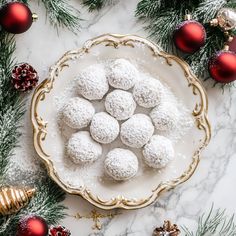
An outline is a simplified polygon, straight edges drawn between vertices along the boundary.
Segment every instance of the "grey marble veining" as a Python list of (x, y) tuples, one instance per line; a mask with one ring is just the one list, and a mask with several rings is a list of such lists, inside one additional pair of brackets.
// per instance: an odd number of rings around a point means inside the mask
[[(107, 218), (101, 219), (103, 226), (100, 231), (92, 230), (93, 223), (91, 219), (85, 219), (77, 220), (69, 216), (61, 223), (71, 229), (72, 236), (134, 236), (146, 236), (151, 235), (152, 231), (157, 225), (161, 225), (164, 219), (169, 219), (180, 225), (185, 225), (193, 229), (196, 227), (196, 220), (198, 215), (202, 212), (208, 210), (214, 201), (216, 207), (227, 208), (229, 213), (236, 213), (236, 192), (234, 188), (236, 179), (236, 92), (234, 87), (230, 91), (226, 90), (223, 94), (219, 88), (212, 88), (208, 82), (204, 82), (204, 86), (206, 87), (209, 98), (209, 116), (212, 126), (212, 139), (210, 144), (204, 152), (201, 161), (197, 170), (191, 179), (184, 184), (178, 187), (172, 191), (163, 195), (159, 200), (147, 208), (131, 211), (117, 210), (120, 214), (111, 219)], [(147, 33), (143, 31), (141, 23), (137, 22), (134, 16), (135, 8), (138, 0), (121, 0), (113, 6), (107, 7), (100, 12), (88, 13), (82, 8), (82, 17), (86, 20), (81, 23), (82, 27), (81, 31), (77, 36), (66, 30), (60, 30), (58, 34), (46, 21), (44, 9), (36, 4), (31, 4), (31, 9), (39, 14), (39, 21), (33, 25), (29, 31), (24, 34), (17, 36), (17, 49), (16, 56), (18, 60), (31, 63), (37, 70), (42, 80), (46, 77), (49, 66), (53, 64), (65, 51), (82, 46), (83, 42), (92, 37), (105, 33), (136, 34), (142, 36), (147, 37)], [(94, 207), (82, 199), (74, 196), (68, 196), (64, 204), (69, 207), (68, 215), (74, 215), (77, 211), (83, 214), (88, 214)], [(16, 158), (25, 160), (28, 163), (34, 163), (37, 157), (32, 149), (20, 153)], [(26, 120), (24, 123), (25, 130), (22, 143), (24, 148), (27, 148), (31, 138), (30, 123)], [(80, 8), (78, 1), (74, 1), (75, 5)]]

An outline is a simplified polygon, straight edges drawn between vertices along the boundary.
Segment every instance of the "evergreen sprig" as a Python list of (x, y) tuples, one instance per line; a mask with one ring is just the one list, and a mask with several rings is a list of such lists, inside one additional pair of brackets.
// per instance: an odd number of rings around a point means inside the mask
[(15, 49), (15, 42), (13, 37), (2, 31), (0, 31), (0, 93), (0, 181), (2, 180), (5, 173), (6, 173), (13, 149), (16, 147), (19, 136), (20, 138), (20, 133), (18, 132), (19, 122), (24, 113), (24, 107), (23, 102), (19, 93), (12, 89), (11, 83), (10, 81), (12, 68), (14, 67), (15, 63), (13, 58), (13, 54)]
[(65, 216), (64, 209), (66, 208), (62, 205), (58, 203), (65, 199), (65, 195), (61, 189), (53, 182), (48, 178), (44, 179), (44, 178), (37, 182), (36, 189), (36, 195), (32, 199), (27, 207), (23, 208), (21, 211), (14, 215), (11, 215), (7, 217), (0, 217), (0, 236), (12, 236), (16, 234), (17, 225), (21, 219), (30, 215), (37, 215), (43, 217), (46, 221), (49, 226), (57, 223), (61, 219)]
[[(19, 137), (20, 139), (19, 125), (25, 111), (25, 107), (24, 96), (15, 90), (11, 84), (11, 72), (16, 63), (14, 59), (14, 53), (16, 46), (14, 36), (9, 34), (2, 29), (0, 29), (0, 108), (0, 188), (6, 183), (8, 169), (10, 168), (10, 161), (12, 157), (14, 148), (18, 145)], [(48, 224), (52, 224), (56, 223), (65, 216), (64, 210), (65, 208), (60, 202), (64, 199), (65, 193), (52, 181), (48, 178), (42, 177), (39, 176), (34, 184), (37, 189), (35, 198), (34, 196), (29, 205), (16, 214), (6, 217), (0, 215), (0, 236), (11, 236), (15, 235), (16, 228), (19, 221), (22, 217), (32, 214), (38, 215), (44, 218)], [(73, 31), (77, 31), (79, 28), (79, 11), (75, 10), (66, 0), (42, 0), (48, 12), (51, 23), (55, 26), (63, 26)], [(5, 0), (0, 0), (0, 6), (8, 2)], [(28, 0), (21, 0), (22, 3), (28, 4)]]
[(198, 218), (198, 224), (197, 228), (195, 232), (191, 231), (186, 227), (182, 227), (185, 236), (209, 236), (207, 235), (216, 236), (222, 235), (225, 236), (232, 236), (236, 235), (236, 226), (234, 222), (234, 214), (230, 217), (226, 215), (226, 211), (220, 209), (214, 210), (213, 205), (212, 206), (208, 214), (204, 214)]
[[(161, 46), (166, 51), (177, 54), (185, 59), (190, 65), (195, 74), (204, 78), (208, 78), (209, 76), (207, 72), (207, 63), (209, 58), (216, 52), (222, 49), (226, 40), (225, 37), (224, 32), (217, 27), (210, 26), (209, 21), (214, 18), (219, 10), (223, 7), (232, 7), (236, 5), (235, 0), (195, 0), (191, 1), (187, 0), (180, 1), (176, 0), (171, 1), (159, 0), (141, 0), (138, 4), (136, 10), (136, 15), (138, 18), (146, 23), (145, 29), (149, 32), (149, 36)], [(198, 51), (191, 55), (183, 55), (174, 48), (172, 35), (175, 29), (178, 24), (183, 21), (186, 11), (190, 12), (193, 16), (195, 20), (198, 20), (203, 23), (206, 30), (207, 36), (206, 44)]]
[(79, 16), (80, 15), (80, 11), (69, 4), (67, 0), (42, 0), (43, 3), (47, 11), (48, 16), (52, 25), (57, 28), (60, 27), (65, 27), (74, 32), (78, 32), (80, 28), (80, 22), (81, 20)]
[[(7, 173), (14, 148), (16, 147), (20, 137), (19, 127), (20, 121), (24, 114), (25, 108), (25, 104), (21, 94), (12, 88), (11, 81), (11, 72), (16, 63), (13, 56), (15, 49), (15, 42), (14, 37), (1, 30), (0, 33), (0, 107), (0, 187), (2, 187), (6, 180)], [(49, 179), (42, 178), (38, 178), (35, 186), (37, 189), (37, 193), (28, 206), (21, 210), (18, 214), (7, 217), (0, 216), (0, 236), (11, 236), (15, 235), (15, 231), (18, 223), (21, 218), (30, 214), (35, 214), (44, 218), (50, 224), (56, 223), (59, 220), (64, 217), (65, 213), (64, 212), (65, 207), (59, 203), (64, 199), (65, 194), (56, 184)]]

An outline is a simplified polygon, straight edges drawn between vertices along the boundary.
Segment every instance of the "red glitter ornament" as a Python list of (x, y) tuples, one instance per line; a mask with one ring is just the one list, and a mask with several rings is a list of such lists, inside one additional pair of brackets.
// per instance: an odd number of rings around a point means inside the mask
[(206, 33), (204, 28), (203, 25), (196, 21), (192, 20), (186, 20), (178, 25), (175, 30), (173, 35), (173, 39), (176, 47), (183, 52), (188, 53), (190, 54), (195, 52), (201, 48), (205, 43), (206, 37)]
[(56, 227), (51, 227), (49, 231), (49, 236), (70, 236), (71, 234), (69, 230), (64, 227), (60, 225)]
[(24, 91), (32, 90), (37, 84), (39, 79), (36, 70), (30, 65), (26, 63), (22, 64), (20, 64), (14, 67), (14, 70), (13, 68), (11, 79), (13, 86), (16, 90), (26, 92)]
[(209, 60), (208, 66), (209, 72), (212, 78), (216, 81), (220, 83), (228, 83), (232, 82), (236, 80), (236, 55), (235, 53), (231, 51), (227, 51), (223, 50), (224, 51), (221, 51), (212, 56)]
[(12, 2), (4, 5), (3, 6), (0, 10), (0, 24), (7, 32), (15, 34), (19, 34), (24, 32), (28, 30), (32, 24), (33, 20), (37, 18), (36, 14), (32, 14), (31, 10), (24, 3), (18, 2)]
[(42, 217), (36, 216), (29, 216), (25, 218), (24, 218), (19, 222), (17, 231), (16, 236), (47, 236), (48, 234), (48, 226), (46, 222)]

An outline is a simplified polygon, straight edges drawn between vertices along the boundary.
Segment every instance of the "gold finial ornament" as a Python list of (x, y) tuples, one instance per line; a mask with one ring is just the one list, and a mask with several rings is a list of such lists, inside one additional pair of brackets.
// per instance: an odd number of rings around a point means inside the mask
[(16, 213), (21, 209), (27, 205), (32, 197), (35, 193), (36, 191), (34, 188), (30, 189), (26, 188), (10, 187), (2, 187), (4, 188), (0, 188), (0, 214), (4, 216)]
[(180, 235), (181, 232), (180, 231), (177, 225), (176, 224), (172, 224), (169, 220), (165, 221), (164, 222), (164, 223), (162, 227), (160, 227), (156, 228), (153, 232), (153, 236), (162, 236), (166, 235), (171, 236), (176, 236)]
[(94, 223), (94, 225), (92, 227), (93, 230), (100, 230), (102, 229), (102, 225), (101, 220), (103, 218), (109, 218), (111, 219), (115, 217), (115, 216), (121, 214), (119, 213), (112, 213), (104, 214), (100, 213), (96, 210), (95, 209), (93, 210), (87, 215), (80, 215), (80, 213), (78, 213), (74, 216), (73, 217), (79, 220), (84, 218), (87, 219), (92, 219)]
[(236, 10), (232, 8), (223, 8), (218, 11), (216, 18), (211, 20), (210, 23), (213, 26), (217, 26), (221, 27), (224, 31), (233, 30), (235, 27), (236, 29)]

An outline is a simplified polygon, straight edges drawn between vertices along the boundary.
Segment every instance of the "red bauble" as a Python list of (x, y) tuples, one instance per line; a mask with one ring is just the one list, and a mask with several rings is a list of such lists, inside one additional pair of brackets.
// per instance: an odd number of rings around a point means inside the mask
[(24, 4), (19, 2), (12, 2), (3, 6), (0, 10), (0, 24), (7, 32), (15, 34), (19, 34), (24, 32), (28, 30), (32, 24), (33, 20), (32, 13), (28, 7)]
[(236, 80), (236, 55), (234, 52), (230, 51), (220, 51), (211, 57), (209, 60), (208, 66), (209, 72), (212, 78), (218, 82), (223, 83), (228, 83), (232, 82)]
[(233, 39), (229, 44), (229, 50), (235, 52), (236, 54), (236, 36), (234, 36)]
[(36, 216), (29, 216), (25, 218), (24, 218), (19, 222), (17, 231), (16, 236), (47, 236), (48, 234), (48, 226), (46, 222), (42, 217)]
[(204, 44), (206, 39), (206, 33), (204, 28), (199, 22), (192, 20), (186, 20), (177, 26), (174, 32), (173, 39), (175, 44), (177, 48), (183, 52), (188, 53), (190, 54), (195, 52), (201, 48)]
[(49, 232), (49, 236), (70, 236), (71, 234), (69, 230), (64, 227), (60, 225), (59, 226), (53, 227), (50, 228)]

